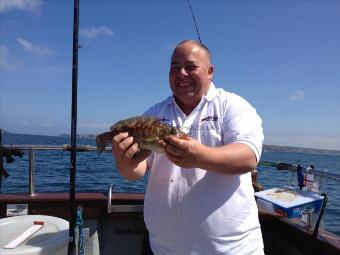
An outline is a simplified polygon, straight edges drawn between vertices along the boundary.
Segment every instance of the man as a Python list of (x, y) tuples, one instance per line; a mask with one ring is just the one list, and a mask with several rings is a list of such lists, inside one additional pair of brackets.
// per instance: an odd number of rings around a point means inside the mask
[(138, 146), (126, 132), (113, 137), (113, 152), (117, 167), (122, 175), (129, 179), (139, 179), (149, 170), (149, 179), (145, 198), (144, 219), (150, 234), (150, 243), (154, 254), (171, 254), (175, 255), (194, 254), (206, 255), (211, 254), (263, 254), (263, 244), (252, 184), (250, 171), (255, 169), (261, 154), (263, 138), (262, 122), (255, 110), (242, 98), (232, 93), (216, 88), (212, 82), (214, 68), (210, 61), (210, 51), (203, 44), (190, 40), (179, 43), (172, 54), (169, 76), (170, 86), (174, 95), (149, 109), (145, 114), (155, 116), (189, 133), (190, 138), (185, 140), (170, 136), (164, 143), (166, 154), (155, 153), (147, 158), (133, 157), (138, 151)]

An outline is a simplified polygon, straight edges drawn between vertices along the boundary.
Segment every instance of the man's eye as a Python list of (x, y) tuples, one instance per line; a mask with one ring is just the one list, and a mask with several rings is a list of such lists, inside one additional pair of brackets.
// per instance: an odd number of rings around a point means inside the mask
[(189, 66), (185, 68), (189, 71), (197, 70), (196, 69), (198, 68), (195, 66)]
[(172, 65), (171, 70), (176, 71), (180, 70), (180, 67), (178, 66), (173, 66)]

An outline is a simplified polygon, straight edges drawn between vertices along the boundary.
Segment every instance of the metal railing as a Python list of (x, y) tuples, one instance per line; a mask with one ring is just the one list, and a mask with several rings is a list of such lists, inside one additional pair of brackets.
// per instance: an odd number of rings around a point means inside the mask
[[(35, 151), (55, 150), (58, 151), (71, 151), (71, 146), (68, 144), (64, 144), (60, 146), (54, 145), (3, 145), (2, 148), (5, 149), (16, 149), (28, 151), (29, 167), (29, 178), (28, 194), (32, 196), (36, 195), (35, 194)], [(77, 148), (77, 152), (92, 152), (97, 150), (95, 146), (87, 145), (78, 145)], [(111, 151), (112, 149), (111, 147), (107, 147), (104, 151)]]
[[(2, 148), (7, 149), (18, 149), (28, 151), (29, 167), (29, 189), (28, 194), (34, 196), (35, 192), (35, 151), (53, 150), (66, 151), (71, 151), (71, 145), (67, 144), (61, 145), (3, 145)], [(285, 170), (296, 172), (296, 164), (275, 163), (266, 161), (261, 161), (259, 165), (265, 166), (276, 167), (280, 170), (280, 164), (285, 164)], [(335, 173), (331, 173), (326, 170), (312, 170), (315, 175), (338, 181), (340, 181), (340, 175)], [(97, 151), (97, 148), (95, 146), (87, 145), (77, 145), (77, 152), (90, 152)], [(108, 147), (104, 150), (107, 152), (111, 152), (112, 148)]]
[(112, 205), (112, 197), (113, 185), (112, 183), (109, 187), (107, 194), (107, 211), (109, 214), (115, 212), (143, 212), (144, 208), (144, 204), (139, 204), (141, 205), (135, 204), (118, 204)]
[[(330, 172), (327, 170), (308, 169), (307, 167), (303, 166), (302, 167), (303, 174), (307, 172), (316, 175), (314, 176), (324, 177), (328, 179), (337, 180), (335, 181), (340, 181), (340, 174)], [(267, 161), (260, 161), (259, 165), (262, 166), (273, 167), (278, 169), (279, 170), (285, 170), (296, 173), (298, 168), (298, 164), (282, 163), (278, 163)]]

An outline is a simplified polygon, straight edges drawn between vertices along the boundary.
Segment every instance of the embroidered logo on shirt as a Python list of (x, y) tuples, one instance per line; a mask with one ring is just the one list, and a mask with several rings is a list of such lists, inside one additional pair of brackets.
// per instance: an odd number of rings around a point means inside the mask
[(159, 121), (164, 122), (169, 122), (170, 120), (163, 117), (164, 118), (159, 119)]
[(216, 116), (209, 116), (207, 117), (206, 117), (202, 119), (201, 118), (201, 122), (208, 121), (214, 121), (214, 122), (218, 120), (218, 117)]

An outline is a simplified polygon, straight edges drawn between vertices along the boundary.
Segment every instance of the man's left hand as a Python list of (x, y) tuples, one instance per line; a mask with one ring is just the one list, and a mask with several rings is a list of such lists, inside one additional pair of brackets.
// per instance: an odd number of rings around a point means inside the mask
[(175, 136), (170, 136), (166, 138), (165, 153), (168, 159), (173, 163), (181, 167), (186, 168), (198, 168), (200, 161), (199, 152), (203, 150), (204, 146), (196, 140), (192, 138), (184, 139), (180, 139)]

